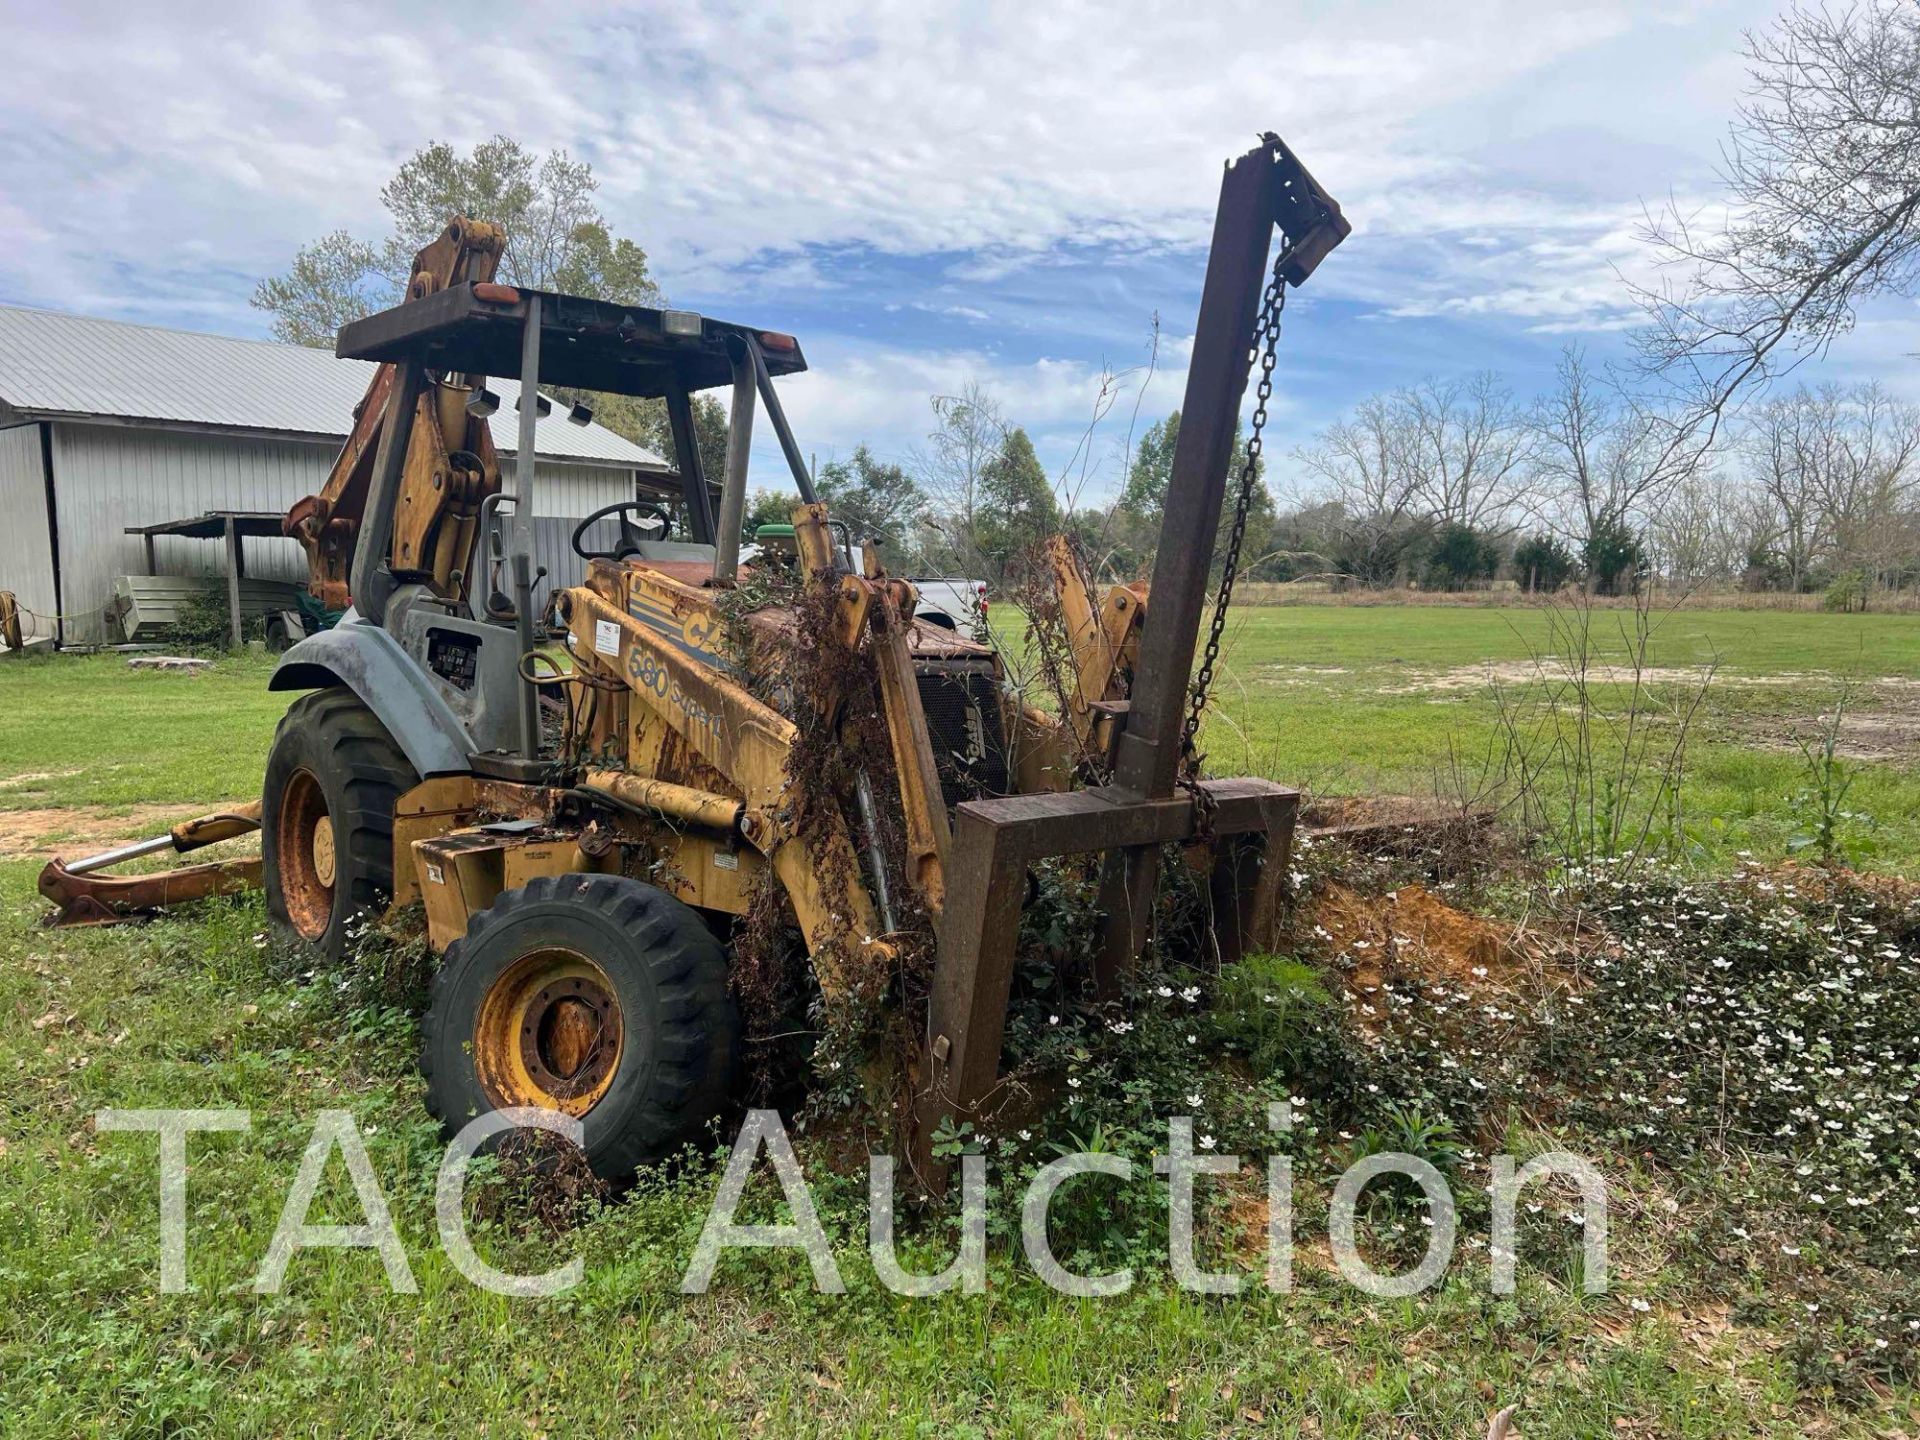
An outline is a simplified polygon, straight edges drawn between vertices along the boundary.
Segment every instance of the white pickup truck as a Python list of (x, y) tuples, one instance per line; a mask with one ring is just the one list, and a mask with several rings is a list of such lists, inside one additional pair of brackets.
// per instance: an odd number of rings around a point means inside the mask
[(987, 623), (988, 604), (987, 585), (984, 581), (949, 577), (908, 577), (919, 597), (916, 613), (919, 618), (969, 634), (975, 633)]

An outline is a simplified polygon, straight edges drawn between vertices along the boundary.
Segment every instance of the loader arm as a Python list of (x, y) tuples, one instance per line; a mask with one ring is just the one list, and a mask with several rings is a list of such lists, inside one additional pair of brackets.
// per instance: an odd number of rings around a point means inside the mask
[[(470, 588), (469, 564), (483, 500), (500, 489), (498, 462), (485, 419), (467, 414), (465, 400), (484, 377), (467, 375), (441, 377), (425, 385), (416, 402), (416, 422), (410, 430), (387, 559), (394, 574), (422, 578), (445, 599), (464, 599)], [(283, 522), (283, 533), (298, 541), (309, 555), (309, 593), (330, 609), (344, 609), (351, 601), (351, 569), (364, 521), (383, 431), (389, 427), (398, 377), (396, 364), (379, 365), (354, 413), (354, 426), (321, 491), (292, 505)], [(505, 246), (505, 233), (495, 226), (456, 216), (437, 239), (416, 254), (406, 296), (414, 301), (457, 284), (489, 283)]]
[(1045, 558), (1059, 604), (1073, 668), (1073, 687), (1066, 696), (1067, 718), (1082, 753), (1103, 760), (1110, 755), (1117, 723), (1126, 711), (1127, 677), (1137, 656), (1139, 630), (1148, 610), (1145, 585), (1116, 585), (1098, 599), (1068, 536), (1055, 534), (1044, 543)]
[(562, 598), (576, 656), (600, 675), (619, 679), (701, 759), (741, 791), (744, 808), (739, 827), (744, 838), (769, 860), (789, 897), (820, 976), (823, 993), (834, 999), (859, 987), (860, 977), (841, 968), (847, 956), (883, 973), (893, 954), (863, 882), (851, 837), (838, 814), (803, 814), (788, 788), (788, 759), (798, 734), (792, 722), (643, 621), (586, 587), (568, 590)]

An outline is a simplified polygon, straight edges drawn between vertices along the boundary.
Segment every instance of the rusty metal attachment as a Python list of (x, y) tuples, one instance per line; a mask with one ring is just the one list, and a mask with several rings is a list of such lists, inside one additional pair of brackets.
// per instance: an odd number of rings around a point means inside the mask
[(58, 908), (43, 922), (51, 926), (103, 925), (147, 918), (159, 910), (193, 901), (259, 888), (262, 883), (261, 861), (256, 857), (216, 862), (139, 875), (120, 876), (99, 873), (131, 860), (165, 852), (185, 853), (256, 831), (260, 825), (261, 803), (257, 802), (182, 822), (164, 834), (69, 863), (50, 860), (38, 879), (39, 893)]
[[(1111, 722), (1118, 727), (1112, 783), (1061, 795), (1026, 795), (962, 804), (956, 813), (953, 868), (935, 972), (915, 1142), (922, 1173), (940, 1183), (928, 1143), (938, 1125), (988, 1111), (997, 1079), (1025, 869), (1037, 857), (1104, 852), (1101, 904), (1105, 925), (1095, 978), (1099, 992), (1113, 995), (1148, 943), (1162, 845), (1209, 834), (1218, 846), (1213, 875), (1221, 958), (1233, 960), (1266, 931), (1289, 855), (1299, 796), (1294, 790), (1260, 779), (1196, 781), (1179, 793), (1180, 769), (1205, 689), (1190, 701), (1190, 681), (1239, 411), (1256, 350), (1263, 350), (1262, 417), (1271, 385), (1272, 351), (1286, 285), (1300, 285), (1351, 229), (1335, 205), (1279, 139), (1271, 133), (1227, 169), (1223, 179), (1160, 537), (1127, 705)], [(1068, 624), (1091, 634), (1098, 623), (1083, 607), (1068, 607)], [(1282, 243), (1269, 286), (1267, 258), (1278, 228)]]
[[(1116, 850), (1158, 854), (1159, 846), (1194, 838), (1197, 808), (1187, 795), (1143, 799), (1107, 786), (1073, 792), (1009, 797), (962, 804), (956, 812), (955, 851), (927, 1029), (927, 1056), (917, 1120), (916, 1159), (923, 1175), (939, 1178), (926, 1144), (943, 1121), (988, 1111), (997, 1083), (1026, 869), (1037, 858)], [(1270, 932), (1291, 845), (1299, 792), (1259, 778), (1200, 781), (1219, 848), (1211, 879), (1221, 959), (1234, 961)], [(1144, 928), (1146, 915), (1121, 917)]]

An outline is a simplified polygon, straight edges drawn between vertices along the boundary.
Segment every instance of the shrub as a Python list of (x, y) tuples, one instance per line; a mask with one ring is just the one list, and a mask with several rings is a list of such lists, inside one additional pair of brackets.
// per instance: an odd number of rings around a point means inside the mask
[(1607, 520), (1596, 525), (1584, 544), (1584, 558), (1587, 572), (1603, 595), (1617, 595), (1629, 588), (1637, 589), (1637, 582), (1645, 567), (1646, 559), (1639, 537), (1620, 520)]
[(1763, 544), (1757, 544), (1748, 550), (1741, 580), (1742, 588), (1751, 592), (1767, 592), (1786, 591), (1793, 588), (1794, 578), (1791, 565), (1780, 553)]
[[(1384, 1123), (1366, 1128), (1335, 1155), (1341, 1171), (1375, 1155), (1406, 1155), (1425, 1162), (1447, 1178), (1456, 1175), (1463, 1157), (1464, 1146), (1453, 1124), (1443, 1117), (1430, 1116), (1416, 1104), (1388, 1103)], [(1370, 1207), (1393, 1213), (1425, 1207), (1424, 1192), (1412, 1177), (1403, 1173), (1390, 1173), (1379, 1178), (1367, 1192)]]
[[(169, 640), (182, 648), (194, 651), (225, 649), (231, 644), (231, 614), (224, 584), (209, 583), (204, 589), (188, 597), (179, 606), (174, 624), (169, 629)], [(266, 630), (263, 617), (256, 616), (243, 620), (243, 636), (249, 640), (263, 639)]]
[(1466, 525), (1450, 522), (1441, 526), (1435, 534), (1432, 549), (1427, 561), (1426, 582), (1431, 589), (1462, 590), (1491, 579), (1498, 569), (1501, 557), (1499, 546), (1488, 536)]
[[(1654, 635), (1663, 621), (1643, 595), (1628, 619), (1595, 607), (1583, 596), (1544, 607), (1550, 643), (1532, 656), (1532, 683), (1492, 686), (1499, 730), (1488, 755), (1484, 793), (1503, 795), (1524, 826), (1563, 864), (1585, 863), (1596, 858), (1623, 858), (1632, 862), (1661, 851), (1678, 852), (1688, 844), (1685, 809), (1688, 745), (1717, 668), (1711, 663), (1686, 687), (1664, 685), (1649, 662)], [(1614, 637), (1627, 648), (1623, 658), (1609, 657)]]
[(1826, 610), (1843, 613), (1866, 612), (1870, 590), (1869, 578), (1863, 571), (1854, 570), (1839, 575), (1826, 587), (1823, 598), (1823, 605)]
[(1803, 827), (1788, 843), (1794, 853), (1809, 853), (1822, 864), (1851, 863), (1873, 852), (1872, 842), (1854, 833), (1855, 825), (1871, 827), (1872, 816), (1846, 808), (1847, 799), (1860, 772), (1840, 756), (1839, 743), (1851, 692), (1843, 688), (1816, 738), (1798, 738), (1808, 784), (1790, 800)]
[(1259, 954), (1223, 969), (1211, 1022), (1216, 1039), (1263, 1075), (1299, 1075), (1312, 1060), (1310, 1052), (1315, 1036), (1332, 1022), (1333, 1000), (1313, 967), (1297, 960)]
[(1555, 593), (1577, 576), (1579, 566), (1576, 558), (1566, 546), (1550, 534), (1540, 533), (1521, 542), (1515, 549), (1512, 560), (1513, 569), (1522, 588), (1530, 593)]

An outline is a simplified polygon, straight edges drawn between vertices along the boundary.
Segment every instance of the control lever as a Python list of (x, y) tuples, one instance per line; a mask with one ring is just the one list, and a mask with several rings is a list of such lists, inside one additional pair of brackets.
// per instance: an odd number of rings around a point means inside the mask
[(498, 523), (498, 508), (501, 503), (513, 504), (515, 497), (504, 492), (498, 492), (482, 500), (479, 520), (488, 553), (487, 578), (488, 595), (484, 607), (485, 618), (495, 623), (512, 623), (517, 617), (512, 600), (503, 590), (505, 553), (502, 529)]

